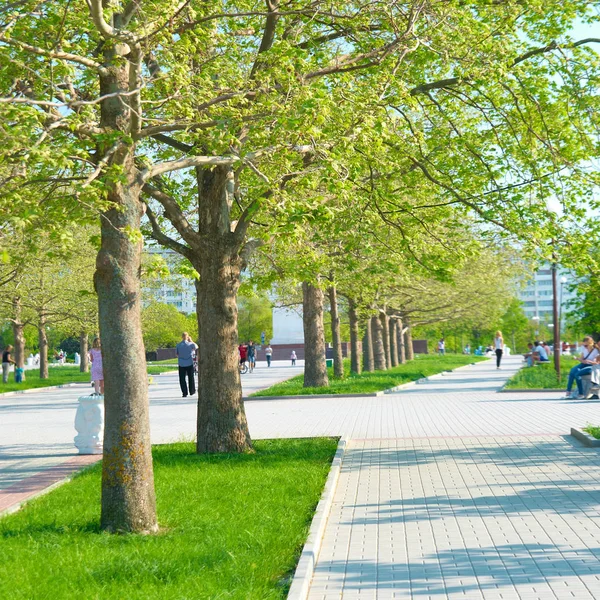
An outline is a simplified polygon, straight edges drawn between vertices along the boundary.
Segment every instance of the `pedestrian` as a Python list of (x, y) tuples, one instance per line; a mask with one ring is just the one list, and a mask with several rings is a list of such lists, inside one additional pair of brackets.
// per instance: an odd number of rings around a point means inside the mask
[(104, 392), (103, 363), (101, 348), (101, 342), (99, 337), (95, 337), (92, 343), (92, 347), (88, 353), (89, 359), (91, 363), (91, 378), (94, 385), (95, 393), (103, 396)]
[(188, 333), (187, 340), (187, 341), (193, 344), (194, 346), (194, 350), (192, 354), (193, 366), (194, 373), (198, 374), (198, 345), (194, 343), (190, 335)]
[(2, 367), (3, 383), (8, 383), (8, 379), (9, 375), (10, 367), (11, 364), (16, 365), (16, 361), (12, 358), (12, 354), (13, 347), (12, 345), (8, 345), (3, 352), (2, 357)]
[(495, 350), (496, 358), (497, 369), (500, 369), (501, 360), (504, 350), (504, 343), (501, 331), (496, 331), (494, 342), (494, 346)]
[(291, 362), (292, 366), (295, 366), (296, 362), (297, 356), (294, 350), (291, 353)]
[(193, 396), (196, 392), (193, 355), (197, 348), (197, 346), (191, 339), (187, 332), (182, 332), (182, 341), (177, 344), (176, 348), (176, 352), (178, 360), (178, 366), (180, 387), (184, 398), (188, 396), (188, 385), (189, 387), (189, 395)]
[(592, 366), (596, 363), (599, 353), (591, 336), (584, 336), (583, 343), (584, 348), (581, 354), (577, 359), (580, 362), (570, 370), (565, 397), (570, 398), (574, 397), (571, 391), (575, 381), (578, 391), (578, 397), (583, 399), (583, 385), (581, 380), (581, 376), (592, 371)]
[(269, 344), (265, 350), (265, 354), (267, 362), (267, 366), (270, 367), (271, 365), (272, 355), (273, 351), (270, 345)]
[(252, 340), (249, 340), (247, 347), (247, 352), (249, 367), (250, 372), (252, 372), (256, 365), (256, 348)]
[(438, 345), (438, 352), (439, 356), (443, 356), (445, 353), (445, 341), (443, 337), (439, 340)]

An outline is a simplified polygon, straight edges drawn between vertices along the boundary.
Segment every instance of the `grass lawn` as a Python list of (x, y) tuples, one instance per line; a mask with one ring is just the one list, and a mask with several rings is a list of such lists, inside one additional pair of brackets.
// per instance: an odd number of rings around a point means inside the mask
[[(5, 384), (0, 381), (0, 393), (52, 386), (81, 382), (90, 383), (90, 373), (81, 373), (78, 366), (62, 366), (60, 367), (49, 367), (49, 379), (40, 379), (38, 369), (27, 370), (25, 373), (26, 381), (20, 384), (14, 383), (14, 371), (9, 374), (9, 383)], [(168, 371), (177, 370), (176, 366), (172, 368), (164, 366), (153, 366), (148, 368), (148, 374), (153, 375)]]
[(162, 531), (154, 536), (110, 535), (99, 532), (100, 490), (100, 464), (85, 471), (69, 483), (27, 505), (23, 510), (0, 520), (0, 596), (3, 600), (70, 599), (218, 599), (261, 600), (284, 599), (337, 445), (337, 441), (329, 438), (295, 440), (272, 440), (255, 442), (256, 454), (197, 456), (191, 443), (180, 443), (160, 446), (153, 448), (158, 511)]
[(583, 431), (589, 434), (593, 437), (597, 439), (600, 439), (600, 427), (596, 426), (590, 426), (583, 427)]
[(567, 380), (570, 369), (578, 362), (566, 357), (561, 357), (561, 382), (558, 381), (552, 357), (550, 363), (539, 364), (534, 367), (524, 367), (515, 374), (508, 382), (504, 389), (566, 389)]
[(418, 355), (414, 360), (385, 371), (364, 372), (359, 375), (350, 375), (350, 359), (344, 359), (345, 378), (335, 379), (333, 375), (333, 367), (328, 369), (330, 387), (303, 388), (303, 375), (297, 376), (266, 389), (250, 395), (254, 397), (272, 396), (326, 394), (345, 394), (370, 393), (384, 390), (450, 369), (488, 359), (480, 356), (446, 354), (443, 358), (436, 355)]

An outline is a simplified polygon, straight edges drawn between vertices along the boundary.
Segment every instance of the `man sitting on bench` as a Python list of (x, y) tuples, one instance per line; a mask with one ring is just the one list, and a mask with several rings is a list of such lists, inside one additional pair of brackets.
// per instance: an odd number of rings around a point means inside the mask
[(545, 349), (539, 341), (535, 341), (534, 345), (533, 343), (528, 343), (528, 347), (530, 351), (523, 356), (527, 362), (528, 366), (533, 366), (537, 362), (543, 363), (549, 361), (548, 355)]

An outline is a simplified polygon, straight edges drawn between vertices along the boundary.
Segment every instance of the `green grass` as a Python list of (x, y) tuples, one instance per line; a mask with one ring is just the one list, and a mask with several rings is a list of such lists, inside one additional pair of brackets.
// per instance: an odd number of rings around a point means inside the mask
[[(0, 393), (15, 391), (19, 391), (43, 387), (62, 385), (81, 382), (90, 383), (90, 373), (81, 373), (78, 366), (64, 366), (60, 367), (49, 367), (49, 379), (40, 379), (38, 369), (25, 371), (26, 381), (20, 384), (14, 383), (14, 371), (9, 374), (9, 381), (6, 385), (0, 381)], [(177, 366), (171, 368), (166, 366), (152, 366), (147, 368), (150, 375), (156, 375), (163, 372), (177, 370)]]
[(418, 355), (414, 360), (386, 371), (364, 372), (359, 375), (350, 375), (350, 364), (348, 359), (344, 359), (344, 368), (347, 375), (342, 379), (335, 379), (333, 375), (333, 367), (328, 369), (330, 387), (303, 388), (303, 374), (250, 395), (255, 397), (270, 396), (329, 394), (353, 394), (370, 393), (384, 390), (450, 369), (488, 359), (484, 357), (446, 354), (443, 358), (436, 355)]
[(583, 431), (589, 434), (593, 437), (597, 439), (600, 439), (600, 427), (596, 426), (590, 426), (583, 427)]
[(335, 439), (272, 440), (255, 442), (256, 454), (197, 456), (191, 443), (179, 443), (153, 448), (158, 512), (162, 532), (155, 535), (108, 535), (99, 531), (100, 465), (86, 471), (67, 484), (27, 505), (23, 510), (0, 520), (0, 598), (7, 600), (61, 599), (128, 600), (155, 598), (179, 600), (206, 599), (273, 600), (284, 599), (337, 445)]
[(148, 362), (148, 365), (162, 365), (177, 366), (177, 359), (175, 358), (171, 358), (173, 359), (168, 359), (160, 361), (152, 361)]
[(549, 363), (539, 364), (534, 367), (524, 367), (513, 376), (508, 382), (504, 389), (565, 389), (570, 369), (578, 362), (567, 357), (561, 357), (561, 379), (559, 383), (555, 370), (553, 360)]

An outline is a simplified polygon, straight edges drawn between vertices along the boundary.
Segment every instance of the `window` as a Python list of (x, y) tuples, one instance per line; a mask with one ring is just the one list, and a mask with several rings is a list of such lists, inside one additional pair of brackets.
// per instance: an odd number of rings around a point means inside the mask
[(524, 306), (529, 306), (531, 307), (535, 306), (536, 302), (534, 301), (526, 301), (525, 303), (524, 301)]
[(549, 269), (545, 269), (543, 270), (538, 270), (537, 273), (539, 275), (551, 275), (552, 271)]
[(539, 280), (537, 283), (538, 287), (547, 286), (551, 286), (552, 284), (552, 280)]
[(539, 302), (540, 307), (541, 306), (552, 306), (553, 302), (552, 300), (543, 300)]

